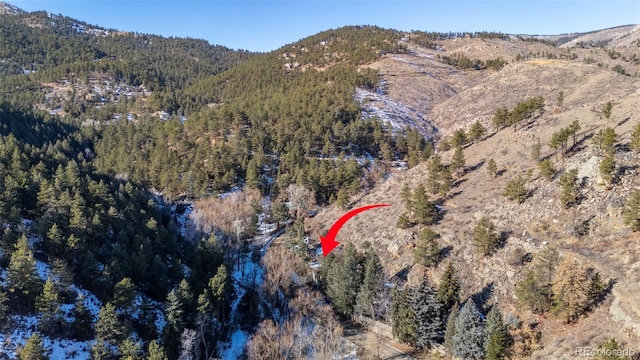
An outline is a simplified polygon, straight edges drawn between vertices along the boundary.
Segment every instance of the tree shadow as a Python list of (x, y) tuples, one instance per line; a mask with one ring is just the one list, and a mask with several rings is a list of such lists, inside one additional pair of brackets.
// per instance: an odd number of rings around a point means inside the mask
[(496, 173), (496, 177), (500, 177), (501, 176), (505, 173), (506, 173), (506, 169), (503, 168), (503, 169), (498, 170)]
[(618, 127), (624, 124), (630, 120), (630, 117), (628, 117), (624, 119), (617, 123), (618, 124), (613, 128)]
[(495, 286), (493, 281), (486, 285), (478, 292), (474, 293), (471, 297), (471, 299), (479, 310), (484, 314), (489, 310), (488, 303), (494, 291)]
[(523, 202), (527, 200), (533, 196), (538, 189), (537, 185), (536, 187), (527, 190), (527, 191), (525, 195), (525, 198)]
[(457, 191), (459, 192), (451, 193), (445, 197), (439, 199), (434, 202), (436, 206), (436, 213), (434, 217), (432, 225), (433, 224), (437, 224), (441, 221), (442, 221), (444, 217), (447, 213), (447, 211), (443, 206), (446, 201), (447, 200), (459, 195), (463, 192), (459, 191)]
[(556, 161), (556, 158), (555, 153), (556, 152), (552, 153), (542, 156), (539, 158), (539, 162), (541, 162), (545, 160), (549, 159), (553, 157), (553, 160)]
[(619, 178), (623, 176), (632, 174), (634, 171), (640, 167), (640, 166), (636, 164), (634, 165), (623, 165), (618, 168), (615, 175), (616, 178)]
[(496, 250), (503, 248), (505, 246), (508, 239), (513, 233), (513, 230), (506, 230), (500, 232), (498, 238), (498, 242), (496, 245)]
[(465, 178), (460, 178), (462, 179), (458, 179), (454, 182), (453, 182), (452, 186), (453, 188), (457, 187), (463, 183), (467, 182), (469, 180)]
[(440, 262), (450, 255), (449, 254), (453, 251), (453, 246), (449, 245), (440, 249), (438, 257), (438, 262)]
[(627, 153), (632, 151), (631, 147), (629, 143), (624, 143), (620, 144), (616, 144), (614, 145), (616, 153), (617, 152), (622, 152)]
[(486, 160), (482, 160), (475, 164), (467, 168), (468, 171), (473, 171), (477, 170), (481, 167), (486, 163)]
[(596, 308), (602, 303), (603, 303), (607, 296), (611, 294), (612, 292), (613, 286), (618, 282), (617, 279), (616, 279), (611, 278), (607, 283), (604, 289), (598, 295), (588, 306), (585, 310), (585, 312), (593, 311)]
[(573, 235), (576, 237), (582, 237), (588, 235), (590, 230), (590, 221), (595, 218), (595, 215), (591, 216), (585, 220), (580, 221), (579, 223), (574, 226)]
[(391, 282), (397, 282), (397, 287), (407, 282), (408, 276), (410, 270), (410, 266), (407, 266), (397, 272), (390, 278)]

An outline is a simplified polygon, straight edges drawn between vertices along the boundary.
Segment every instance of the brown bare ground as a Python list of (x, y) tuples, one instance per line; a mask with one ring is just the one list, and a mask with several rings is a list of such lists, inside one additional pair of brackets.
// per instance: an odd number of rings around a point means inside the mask
[[(624, 76), (603, 67), (581, 62), (582, 57), (589, 55), (609, 65), (616, 63), (601, 49), (554, 48), (543, 44), (492, 40), (464, 39), (446, 44), (447, 51), (478, 52), (473, 58), (495, 58), (497, 54), (511, 61), (508, 56), (543, 49), (559, 54), (575, 52), (579, 57), (575, 60), (537, 58), (509, 64), (500, 71), (458, 72), (429, 58), (435, 51), (420, 48), (420, 54), (388, 57), (369, 66), (379, 68), (387, 84), (388, 96), (425, 110), (442, 133), (446, 134), (479, 120), (490, 128), (490, 116), (500, 106), (510, 107), (529, 97), (542, 95), (546, 101), (545, 113), (529, 126), (514, 132), (512, 128), (502, 130), (465, 149), (467, 171), (443, 203), (444, 217), (433, 229), (441, 234), (441, 246), (452, 246), (449, 256), (433, 270), (413, 265), (412, 252), (416, 242), (415, 229), (396, 229), (397, 217), (404, 211), (399, 192), (405, 183), (413, 188), (427, 179), (426, 163), (408, 170), (395, 172), (368, 193), (352, 200), (353, 207), (383, 202), (393, 203), (392, 207), (376, 209), (359, 215), (344, 226), (337, 241), (360, 244), (367, 241), (375, 247), (391, 276), (409, 269), (409, 283), (424, 274), (436, 284), (446, 263), (451, 260), (461, 276), (463, 300), (493, 283), (492, 302), (497, 302), (505, 314), (514, 313), (522, 319), (539, 322), (542, 333), (542, 347), (531, 356), (537, 359), (563, 359), (575, 357), (575, 348), (582, 346), (596, 347), (609, 338), (614, 337), (637, 352), (640, 348), (640, 304), (636, 295), (640, 290), (640, 235), (625, 228), (621, 216), (624, 201), (634, 189), (640, 188), (639, 155), (620, 148), (616, 156), (618, 167), (628, 169), (611, 190), (599, 184), (598, 165), (602, 157), (593, 147), (588, 137), (607, 126), (614, 127), (622, 146), (628, 143), (632, 126), (640, 123), (640, 79)], [(568, 325), (551, 315), (538, 316), (518, 307), (513, 288), (528, 270), (528, 265), (514, 265), (512, 259), (517, 253), (530, 253), (535, 256), (543, 246), (555, 246), (564, 255), (573, 254), (587, 266), (598, 270), (604, 279), (616, 279), (612, 291), (597, 309), (574, 324)], [(530, 157), (531, 147), (538, 138), (543, 146), (541, 154), (554, 160), (558, 168), (577, 168), (584, 183), (580, 205), (564, 210), (559, 201), (560, 187), (557, 181), (549, 182), (539, 177), (536, 163)], [(500, 230), (509, 234), (505, 245), (490, 257), (479, 257), (470, 242), (473, 225), (483, 215), (489, 216)], [(577, 138), (578, 143), (562, 163), (547, 145), (552, 134), (577, 119), (583, 126)], [(507, 181), (518, 175), (526, 176), (531, 175), (527, 184), (532, 194), (521, 206), (500, 196)], [(317, 240), (344, 211), (340, 209), (328, 208), (307, 221), (307, 228)], [(490, 157), (495, 160), (501, 174), (493, 180), (488, 176), (484, 164)], [(574, 227), (590, 218), (590, 234), (579, 238), (574, 235)], [(599, 110), (608, 100), (614, 104), (613, 114), (608, 123)], [(565, 95), (564, 107), (559, 108), (555, 102), (557, 93), (562, 90)], [(446, 152), (441, 155), (447, 163), (452, 152)], [(624, 63), (630, 70), (639, 66)]]

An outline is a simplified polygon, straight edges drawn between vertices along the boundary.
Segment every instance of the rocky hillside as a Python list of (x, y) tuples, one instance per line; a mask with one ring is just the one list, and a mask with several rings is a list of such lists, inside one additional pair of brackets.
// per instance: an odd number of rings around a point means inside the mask
[[(407, 54), (394, 54), (386, 56), (366, 66), (379, 71), (383, 81), (387, 96), (421, 112), (423, 117), (434, 124), (440, 134), (445, 136), (460, 128), (467, 128), (477, 120), (489, 127), (492, 113), (501, 106), (511, 107), (527, 97), (543, 95), (550, 106), (558, 91), (563, 91), (567, 96), (567, 105), (572, 109), (584, 107), (598, 109), (605, 102), (614, 98), (618, 101), (632, 93), (640, 66), (638, 55), (638, 26), (626, 26), (585, 34), (576, 34), (572, 40), (559, 46), (552, 42), (561, 38), (539, 39), (521, 36), (507, 36), (503, 39), (495, 38), (457, 38), (436, 41), (432, 49), (412, 43), (412, 35), (408, 34), (403, 40), (408, 49)], [(502, 59), (508, 63), (499, 70), (466, 70), (441, 60), (445, 58), (465, 57), (471, 60), (481, 60)]]
[[(351, 207), (377, 203), (393, 203), (393, 207), (375, 210), (355, 218), (342, 229), (338, 241), (362, 245), (368, 241), (377, 250), (394, 281), (401, 283), (405, 275), (410, 283), (425, 275), (436, 285), (447, 262), (451, 261), (462, 276), (463, 299), (487, 290), (506, 315), (511, 313), (526, 321), (538, 323), (542, 334), (541, 347), (533, 353), (533, 358), (572, 358), (578, 346), (598, 346), (611, 337), (634, 349), (640, 337), (640, 308), (635, 296), (640, 278), (637, 261), (640, 251), (640, 236), (624, 225), (621, 212), (631, 192), (640, 187), (639, 155), (628, 148), (632, 130), (640, 121), (640, 79), (610, 69), (619, 64), (631, 75), (639, 71), (638, 62), (627, 55), (638, 47), (595, 48), (555, 47), (548, 44), (511, 38), (507, 40), (459, 39), (441, 41), (439, 51), (411, 45), (409, 54), (387, 56), (369, 66), (379, 69), (386, 84), (387, 96), (421, 110), (442, 136), (446, 137), (459, 128), (466, 129), (477, 120), (490, 129), (484, 141), (465, 147), (466, 170), (464, 175), (454, 179), (454, 186), (447, 196), (432, 195), (430, 199), (441, 205), (442, 218), (432, 229), (441, 234), (440, 244), (448, 254), (438, 267), (426, 269), (413, 263), (413, 250), (417, 242), (417, 229), (399, 229), (395, 224), (405, 209), (400, 196), (404, 184), (413, 189), (419, 184), (426, 184), (429, 173), (427, 164), (421, 164), (408, 170), (395, 172), (366, 195), (352, 198)], [(544, 247), (555, 247), (563, 256), (572, 255), (607, 279), (615, 279), (611, 292), (594, 312), (569, 326), (553, 315), (535, 315), (518, 304), (515, 288), (532, 266), (518, 260), (524, 255), (535, 258)], [(509, 128), (496, 132), (491, 123), (492, 115), (498, 107), (512, 108), (517, 103), (533, 96), (543, 96), (546, 104), (543, 113), (528, 126), (515, 131)], [(593, 144), (592, 138), (599, 130), (612, 127), (618, 139), (615, 155), (617, 182), (610, 187), (605, 185), (599, 169), (604, 156)], [(490, 257), (479, 256), (472, 244), (473, 228), (482, 216), (490, 217), (506, 240), (503, 247)], [(500, 56), (510, 62), (500, 70), (460, 70), (437, 61), (437, 56), (450, 51), (486, 59)], [(560, 201), (559, 174), (577, 168), (581, 199), (576, 206), (564, 209)], [(581, 124), (576, 143), (563, 159), (548, 146), (554, 133), (569, 126), (576, 119)], [(532, 146), (539, 140), (542, 146), (541, 157), (553, 159), (559, 171), (551, 181), (544, 180), (531, 156)], [(343, 213), (344, 209), (328, 208), (306, 224), (315, 238), (327, 231), (329, 225)], [(528, 198), (521, 204), (507, 200), (502, 194), (508, 181), (520, 175), (527, 179)], [(499, 175), (494, 179), (487, 173), (486, 162), (495, 159)], [(612, 44), (620, 35), (607, 30), (602, 34), (590, 34), (594, 38), (609, 39)], [(612, 116), (606, 120), (601, 109), (609, 100), (613, 105)], [(449, 163), (453, 150), (440, 152), (445, 164)], [(563, 105), (558, 104), (557, 97), (561, 90), (564, 95)]]

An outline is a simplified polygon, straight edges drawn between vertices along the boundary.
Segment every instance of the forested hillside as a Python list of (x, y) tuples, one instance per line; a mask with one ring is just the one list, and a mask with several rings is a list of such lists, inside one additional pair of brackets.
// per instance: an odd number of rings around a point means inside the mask
[[(433, 146), (413, 129), (393, 129), (377, 119), (363, 120), (354, 96), (355, 88), (377, 89), (378, 72), (357, 67), (384, 54), (405, 51), (398, 43), (401, 33), (374, 27), (353, 27), (331, 30), (267, 54), (252, 54), (211, 45), (199, 40), (170, 38), (108, 30), (59, 15), (20, 13), (0, 16), (2, 98), (0, 104), (2, 159), (2, 213), (0, 313), (4, 358), (37, 356), (111, 358), (176, 358), (187, 351), (205, 359), (220, 352), (236, 327), (251, 332), (257, 322), (232, 312), (245, 306), (268, 306), (270, 289), (247, 293), (239, 271), (251, 257), (250, 240), (256, 235), (260, 193), (275, 198), (272, 220), (278, 223), (307, 214), (293, 208), (294, 190), (299, 189), (312, 204), (343, 203), (389, 171), (392, 161), (411, 155), (414, 161), (428, 157)], [(175, 199), (214, 203), (218, 193), (240, 188), (250, 195), (252, 205), (234, 209), (226, 225), (216, 219), (203, 227), (210, 230), (185, 237), (183, 205), (176, 206)], [(322, 317), (332, 328), (339, 325), (325, 306)], [(333, 355), (337, 349), (312, 350)]]
[[(491, 32), (460, 33), (404, 32), (372, 26), (349, 26), (322, 32), (264, 54), (232, 49), (195, 39), (170, 38), (103, 28), (60, 15), (22, 12), (3, 4), (0, 20), (0, 360), (56, 358), (105, 359), (265, 359), (413, 357), (422, 358), (566, 358), (574, 344), (612, 350), (634, 345), (640, 311), (630, 292), (637, 288), (636, 266), (640, 200), (639, 184), (638, 63), (634, 26), (570, 37), (569, 42)], [(380, 202), (394, 204), (351, 219), (340, 233), (340, 246), (326, 258), (319, 255), (317, 240), (347, 209)], [(601, 334), (588, 324), (602, 323)]]
[[(216, 277), (223, 285), (230, 280), (222, 264), (222, 251), (214, 238), (198, 243), (181, 241), (174, 221), (165, 204), (155, 200), (145, 188), (128, 180), (99, 173), (93, 164), (95, 128), (81, 128), (2, 103), (0, 110), (3, 125), (0, 138), (2, 199), (0, 217), (3, 229), (0, 243), (2, 288), (0, 292), (0, 316), (2, 332), (38, 330), (48, 341), (76, 341), (89, 348), (96, 358), (111, 358), (126, 351), (140, 352), (139, 338), (145, 343), (159, 340), (164, 336), (163, 346), (156, 349), (170, 354), (179, 351), (174, 341), (188, 319), (194, 319), (196, 308), (179, 308), (172, 311), (163, 302), (178, 301), (175, 288), (195, 294), (207, 294), (207, 279)], [(232, 294), (224, 290), (211, 303), (222, 314), (225, 299)], [(16, 345), (10, 343), (3, 351), (6, 357)], [(213, 341), (217, 336), (212, 332), (205, 341)], [(21, 358), (28, 358), (24, 348)], [(85, 343), (94, 338), (97, 342)]]

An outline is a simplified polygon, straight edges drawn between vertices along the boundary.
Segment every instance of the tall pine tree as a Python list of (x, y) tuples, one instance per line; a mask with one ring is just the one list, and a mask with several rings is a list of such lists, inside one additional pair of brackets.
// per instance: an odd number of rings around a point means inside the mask
[(359, 290), (356, 301), (356, 310), (366, 316), (373, 317), (375, 314), (374, 305), (377, 295), (383, 284), (384, 269), (383, 268), (380, 259), (371, 247), (366, 253), (364, 273), (363, 281)]
[(485, 326), (485, 338), (484, 347), (487, 360), (501, 360), (505, 358), (508, 341), (508, 333), (502, 318), (502, 315), (497, 305), (494, 305), (487, 315)]
[(43, 292), (36, 298), (36, 308), (41, 314), (39, 326), (44, 333), (51, 334), (57, 333), (62, 323), (62, 314), (60, 306), (61, 302), (60, 297), (53, 280), (50, 276), (44, 284)]
[(455, 333), (452, 339), (452, 352), (454, 356), (464, 359), (483, 359), (485, 354), (484, 349), (484, 343), (485, 335), (483, 327), (483, 323), (481, 315), (473, 301), (469, 300), (463, 306), (456, 320), (455, 327)]
[(440, 343), (443, 337), (442, 305), (438, 299), (436, 290), (430, 284), (425, 276), (420, 284), (417, 288), (410, 289), (408, 296), (409, 306), (412, 312), (415, 323), (415, 343), (418, 347), (427, 349), (432, 348), (435, 344)]
[(49, 360), (48, 351), (45, 349), (42, 338), (36, 333), (35, 333), (26, 341), (25, 345), (18, 355), (18, 360)]
[(460, 306), (456, 302), (451, 309), (448, 315), (447, 320), (444, 337), (444, 345), (446, 350), (450, 353), (452, 353), (453, 347), (453, 339), (456, 332), (456, 324), (457, 318), (459, 314)]
[(392, 332), (394, 337), (405, 343), (414, 345), (416, 336), (415, 319), (408, 302), (406, 290), (399, 290), (394, 288), (392, 296), (392, 304), (390, 317), (392, 322)]
[(7, 288), (10, 294), (14, 308), (23, 311), (27, 311), (32, 309), (37, 295), (41, 292), (42, 286), (42, 282), (37, 273), (36, 268), (36, 261), (28, 243), (26, 236), (22, 235), (15, 246), (15, 250), (11, 255), (9, 266), (7, 270), (7, 279), (8, 281)]
[(419, 240), (414, 251), (414, 262), (428, 267), (436, 264), (440, 258), (440, 248), (437, 241), (439, 234), (428, 228), (421, 230), (418, 236)]
[(460, 281), (456, 272), (451, 262), (449, 262), (444, 272), (441, 277), (440, 285), (438, 287), (438, 299), (443, 305), (445, 313), (450, 311), (454, 305), (459, 302), (460, 285)]

